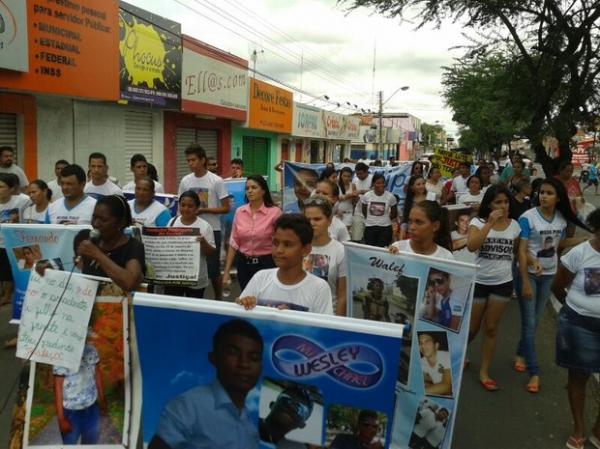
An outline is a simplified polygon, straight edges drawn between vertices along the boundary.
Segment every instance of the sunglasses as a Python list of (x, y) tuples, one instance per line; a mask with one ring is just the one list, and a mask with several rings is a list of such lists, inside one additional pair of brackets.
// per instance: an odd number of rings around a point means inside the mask
[(319, 198), (310, 198), (304, 201), (304, 206), (319, 206), (323, 205), (330, 204), (328, 200), (327, 199)]
[(433, 278), (428, 281), (429, 285), (442, 285), (445, 283), (445, 279), (443, 278)]

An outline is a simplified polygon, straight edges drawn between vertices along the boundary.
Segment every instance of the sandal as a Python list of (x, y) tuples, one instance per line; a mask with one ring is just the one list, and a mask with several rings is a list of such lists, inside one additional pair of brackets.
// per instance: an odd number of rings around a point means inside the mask
[(487, 391), (494, 392), (498, 391), (499, 389), (495, 380), (491, 379), (481, 380), (480, 378), (480, 382), (483, 388), (487, 390)]
[(515, 361), (513, 365), (513, 369), (518, 372), (525, 372), (526, 370), (526, 365), (523, 363), (519, 361)]
[(526, 389), (529, 393), (536, 394), (539, 392), (540, 388), (539, 384), (527, 384)]
[(566, 447), (569, 449), (584, 449), (586, 439), (583, 437), (579, 438), (572, 436), (570, 436), (566, 443)]

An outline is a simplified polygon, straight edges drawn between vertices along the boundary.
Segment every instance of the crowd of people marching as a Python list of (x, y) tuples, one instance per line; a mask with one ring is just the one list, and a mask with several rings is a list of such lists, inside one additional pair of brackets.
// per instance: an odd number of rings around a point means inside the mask
[[(223, 181), (202, 147), (191, 144), (184, 152), (191, 173), (179, 181), (177, 216), (155, 199), (155, 193), (164, 192), (155, 171), (142, 154), (130, 158), (134, 180), (121, 188), (109, 177), (106, 157), (100, 153), (90, 153), (87, 169), (60, 159), (55, 165), (56, 179), (28, 181), (23, 171), (14, 163), (14, 149), (0, 146), (0, 223), (90, 224), (99, 231), (98, 239), (82, 238), (75, 248), (83, 263), (81, 272), (108, 277), (125, 290), (133, 290), (144, 281), (145, 259), (142, 243), (122, 231), (131, 225), (198, 228), (201, 260), (197, 285), (167, 287), (165, 294), (203, 298), (210, 283), (217, 301), (227, 296), (233, 279), (240, 284), (241, 294), (235, 301), (248, 309), (260, 304), (327, 314), (346, 315), (346, 266), (343, 242), (350, 240), (388, 249), (393, 254), (404, 252), (450, 260), (470, 261), (478, 265), (468, 340), (472, 341), (481, 330), (482, 342), (479, 379), (483, 388), (492, 392), (500, 389), (490, 372), (502, 317), (512, 297), (517, 297), (521, 315), (521, 334), (514, 360), (514, 371), (528, 373), (527, 391), (534, 394), (542, 389), (535, 345), (536, 330), (551, 292), (562, 302), (557, 331), (557, 364), (569, 370), (568, 393), (575, 427), (566, 447), (582, 449), (585, 439), (583, 414), (586, 386), (590, 373), (600, 372), (600, 210), (582, 217), (583, 194), (570, 162), (561, 164), (558, 177), (543, 178), (525, 167), (519, 153), (500, 171), (494, 162), (461, 163), (451, 178), (444, 180), (439, 167), (413, 163), (404, 201), (386, 189), (384, 176), (362, 162), (339, 169), (330, 163), (318, 177), (297, 175), (295, 188), (299, 213), (283, 213), (273, 199), (266, 180), (258, 174), (243, 175), (243, 160), (231, 160), (232, 177), (245, 179), (246, 204), (237, 208), (232, 223), (222, 226), (221, 216), (230, 212), (229, 196)], [(12, 294), (12, 278), (6, 251), (0, 241), (0, 302), (9, 302)], [(434, 305), (434, 313), (444, 314), (451, 306), (449, 297)], [(600, 449), (600, 416), (589, 439)], [(122, 191), (134, 191), (134, 198), (126, 202)], [(461, 210), (450, 223), (448, 210)], [(576, 226), (583, 231), (576, 237)]]

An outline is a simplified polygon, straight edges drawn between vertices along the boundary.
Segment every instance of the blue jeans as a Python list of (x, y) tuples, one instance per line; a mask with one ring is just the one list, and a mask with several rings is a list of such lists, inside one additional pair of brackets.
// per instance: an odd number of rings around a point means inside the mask
[(550, 295), (550, 288), (554, 275), (546, 275), (536, 276), (529, 273), (529, 279), (532, 291), (532, 299), (522, 299), (521, 284), (517, 292), (521, 315), (521, 338), (518, 345), (517, 352), (517, 356), (523, 357), (526, 361), (527, 370), (531, 376), (538, 375), (539, 371), (535, 347), (535, 336), (538, 325)]
[(72, 429), (70, 432), (62, 434), (63, 445), (73, 445), (78, 444), (78, 440), (81, 438), (81, 444), (97, 444), (99, 439), (100, 431), (99, 420), (100, 422), (100, 413), (98, 403), (96, 402), (86, 409), (76, 410), (64, 409), (64, 417), (70, 422)]

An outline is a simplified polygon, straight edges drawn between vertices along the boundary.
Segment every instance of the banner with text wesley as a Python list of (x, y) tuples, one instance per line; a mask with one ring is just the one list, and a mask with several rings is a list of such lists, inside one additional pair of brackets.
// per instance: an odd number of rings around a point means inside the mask
[(391, 254), (386, 250), (346, 242), (348, 295), (348, 312), (351, 317), (382, 323), (396, 323), (399, 334), (403, 324), (403, 338), (396, 373), (396, 403), (392, 433), (392, 447), (418, 449), (425, 447), (445, 449), (450, 448), (468, 336), (475, 270), (474, 265), (405, 253)]

